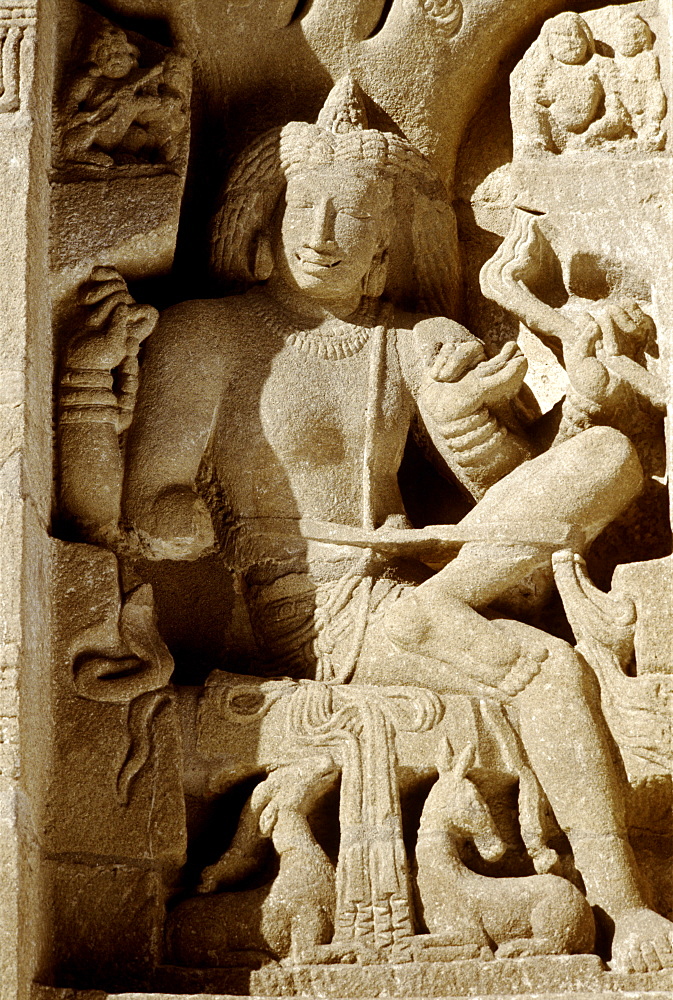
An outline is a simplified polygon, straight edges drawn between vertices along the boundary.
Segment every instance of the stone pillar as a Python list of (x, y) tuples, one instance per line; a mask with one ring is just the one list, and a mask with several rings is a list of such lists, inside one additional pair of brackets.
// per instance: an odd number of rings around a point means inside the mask
[(52, 481), (51, 440), (51, 387), (52, 371), (47, 260), (48, 177), (50, 104), (51, 0), (40, 0), (39, 17), (35, 0), (13, 0), (0, 6), (0, 339), (0, 886), (0, 994), (4, 1000), (25, 996), (39, 966), (40, 938), (36, 923), (38, 876), (37, 856), (41, 766), (48, 752), (48, 627), (47, 528), (50, 516)]

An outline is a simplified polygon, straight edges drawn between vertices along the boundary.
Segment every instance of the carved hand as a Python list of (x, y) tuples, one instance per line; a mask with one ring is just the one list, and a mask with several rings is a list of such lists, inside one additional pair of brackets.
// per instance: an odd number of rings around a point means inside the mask
[(82, 305), (96, 307), (91, 310), (83, 330), (77, 334), (68, 347), (66, 354), (65, 365), (68, 370), (80, 370), (110, 372), (124, 362), (136, 358), (141, 343), (152, 331), (158, 319), (158, 312), (153, 306), (136, 304), (129, 293), (125, 281), (116, 270), (106, 267), (93, 268), (90, 280), (82, 289), (79, 300)]
[(59, 441), (62, 509), (79, 525), (85, 538), (94, 541), (116, 537), (119, 523), (123, 471), (118, 435), (129, 427), (133, 417), (138, 381), (137, 356), (140, 344), (151, 332), (159, 315), (151, 306), (139, 306), (134, 303), (123, 280), (116, 270), (104, 266), (93, 269), (90, 280), (80, 292), (79, 301), (89, 311), (85, 321), (66, 348), (60, 388)]
[(527, 369), (527, 361), (515, 342), (508, 342), (494, 358), (481, 360), (484, 356), (481, 345), (473, 343), (443, 346), (429, 371), (429, 380), (422, 392), (422, 400), (426, 409), (440, 426), (473, 414), (483, 408), (499, 404), (515, 397), (521, 388)]
[(565, 344), (564, 359), (571, 385), (582, 396), (601, 406), (607, 405), (625, 383), (632, 383), (636, 389), (649, 396), (654, 394), (657, 386), (641, 389), (640, 383), (649, 385), (655, 378), (633, 359), (633, 355), (648, 342), (654, 332), (654, 322), (643, 311), (635, 300), (625, 299), (620, 302), (607, 302), (597, 317), (587, 313), (583, 314), (575, 338)]

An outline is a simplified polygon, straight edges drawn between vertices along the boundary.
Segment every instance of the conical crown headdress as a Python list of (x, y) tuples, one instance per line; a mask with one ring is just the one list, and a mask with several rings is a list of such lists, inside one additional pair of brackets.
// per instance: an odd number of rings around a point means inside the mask
[(369, 126), (365, 103), (365, 95), (353, 75), (349, 73), (341, 78), (334, 86), (330, 92), (320, 112), (316, 123), (318, 127), (335, 134), (342, 134), (355, 130), (367, 130)]

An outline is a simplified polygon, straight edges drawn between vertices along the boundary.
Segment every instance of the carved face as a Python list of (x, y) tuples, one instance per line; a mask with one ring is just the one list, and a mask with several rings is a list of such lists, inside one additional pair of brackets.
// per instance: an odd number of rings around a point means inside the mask
[(360, 289), (378, 251), (382, 249), (390, 211), (390, 188), (382, 178), (367, 177), (346, 168), (336, 169), (322, 168), (291, 177), (287, 186), (286, 205), (281, 228), (281, 246), (276, 254), (288, 280), (308, 295), (327, 300), (333, 300), (348, 296)]
[(123, 34), (109, 33), (100, 43), (97, 50), (97, 62), (102, 74), (110, 79), (122, 79), (134, 68), (138, 65), (135, 47), (131, 45)]
[(627, 57), (632, 57), (652, 47), (652, 36), (648, 25), (639, 17), (627, 17), (620, 18), (616, 47), (621, 54)]
[(583, 20), (577, 16), (571, 14), (566, 17), (562, 16), (555, 19), (548, 24), (547, 31), (547, 40), (550, 53), (557, 61), (570, 65), (576, 65), (585, 62), (591, 53), (589, 42)]

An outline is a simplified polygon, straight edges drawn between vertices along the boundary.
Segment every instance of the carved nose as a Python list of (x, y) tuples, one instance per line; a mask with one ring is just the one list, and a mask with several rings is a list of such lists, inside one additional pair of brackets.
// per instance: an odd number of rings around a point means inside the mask
[(334, 242), (334, 221), (335, 213), (330, 203), (326, 200), (316, 205), (313, 216), (311, 232), (306, 244), (310, 249), (319, 250), (331, 246)]

